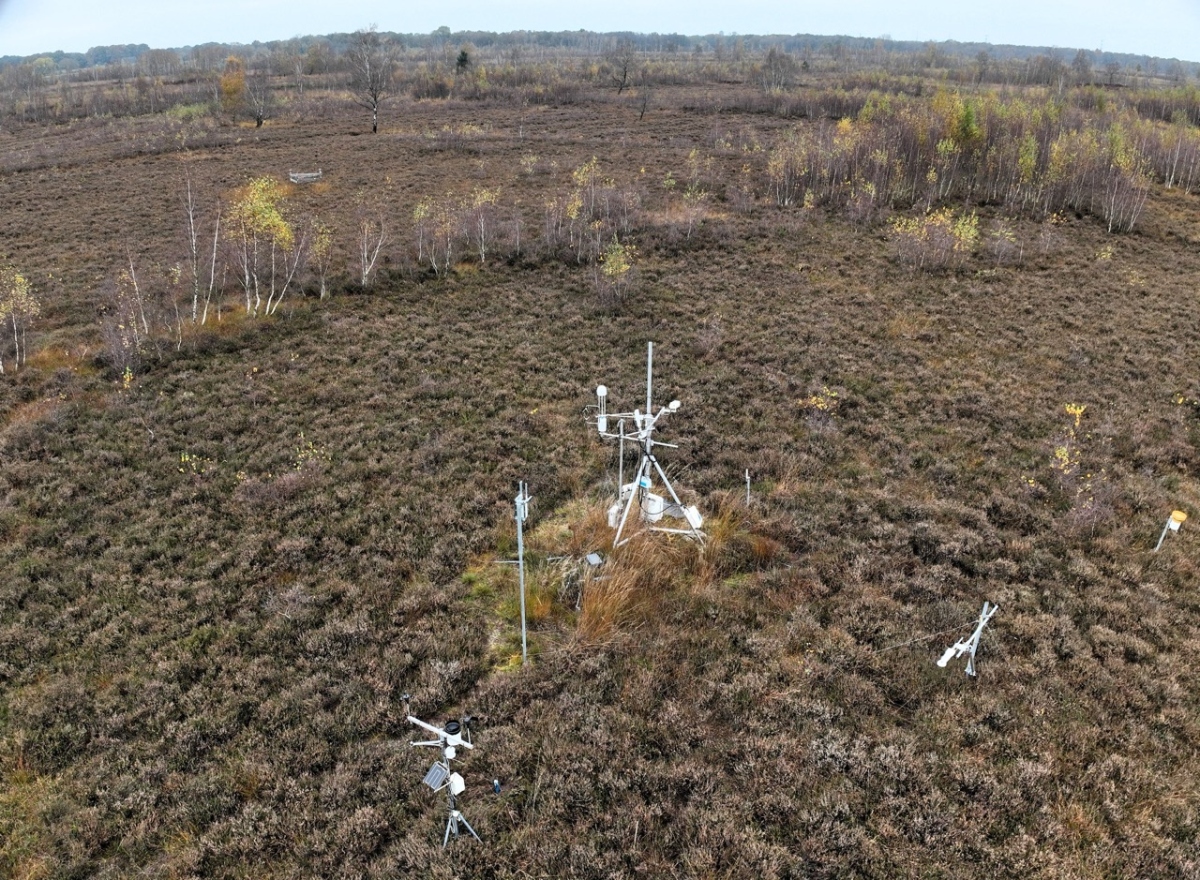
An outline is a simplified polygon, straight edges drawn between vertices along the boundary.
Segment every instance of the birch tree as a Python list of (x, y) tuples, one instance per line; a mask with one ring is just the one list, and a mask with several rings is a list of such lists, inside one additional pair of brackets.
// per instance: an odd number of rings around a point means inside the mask
[[(211, 250), (208, 246), (208, 236), (202, 226), (201, 208), (189, 173), (185, 179), (185, 193), (183, 197), (183, 204), (185, 221), (184, 234), (188, 266), (188, 279), (191, 290), (191, 319), (194, 324), (206, 324), (208, 311), (216, 285), (216, 274), (221, 217), (219, 208), (214, 211)], [(203, 279), (207, 273), (207, 282)]]
[(250, 181), (239, 193), (229, 208), (226, 237), (233, 247), (233, 255), (244, 291), (247, 313), (257, 315), (261, 312), (267, 315), (275, 313), (308, 257), (309, 227), (305, 225), (298, 236), (294, 226), (282, 215), (281, 206), (286, 190), (281, 182), (271, 177), (261, 177)]
[[(13, 340), (13, 370), (19, 369), (26, 361), (27, 354), (26, 341), (27, 329), (40, 312), (40, 305), (27, 278), (12, 266), (0, 267), (0, 324), (6, 332), (10, 332)], [(6, 371), (3, 357), (3, 348), (0, 348), (0, 375)]]
[(612, 79), (618, 88), (618, 96), (631, 85), (630, 81), (638, 64), (636, 47), (629, 39), (623, 39), (618, 41), (608, 55), (608, 60), (612, 70)]
[(431, 210), (431, 238), (428, 251), (431, 264), (439, 277), (445, 277), (455, 263), (457, 245), (461, 234), (463, 215), (463, 201), (451, 193), (447, 193), (443, 198), (433, 203)]
[(485, 263), (490, 246), (495, 222), (496, 207), (499, 195), (498, 191), (478, 187), (472, 194), (467, 204), (471, 237), (474, 239), (481, 265)]
[(107, 286), (106, 294), (107, 304), (101, 324), (101, 336), (107, 349), (111, 366), (119, 373), (133, 370), (138, 367), (142, 350), (148, 334), (141, 328), (148, 327), (145, 318), (145, 310), (132, 259), (130, 259), (130, 268), (119, 268)]
[(372, 121), (372, 133), (377, 133), (379, 108), (385, 96), (390, 93), (394, 82), (395, 52), (392, 47), (384, 44), (374, 25), (355, 33), (346, 57), (350, 72), (350, 86), (355, 102), (371, 111)]
[(262, 66), (254, 70), (245, 78), (244, 93), (246, 106), (255, 119), (256, 128), (261, 128), (265, 120), (270, 119), (275, 109), (275, 94), (271, 80), (270, 71)]
[(361, 192), (356, 199), (356, 240), (361, 284), (364, 288), (369, 287), (381, 253), (390, 238), (386, 209), (381, 199)]
[(323, 300), (328, 296), (328, 278), (332, 268), (334, 256), (334, 240), (332, 230), (318, 218), (313, 218), (311, 225), (311, 239), (309, 263), (311, 269), (317, 277), (319, 288), (319, 298)]

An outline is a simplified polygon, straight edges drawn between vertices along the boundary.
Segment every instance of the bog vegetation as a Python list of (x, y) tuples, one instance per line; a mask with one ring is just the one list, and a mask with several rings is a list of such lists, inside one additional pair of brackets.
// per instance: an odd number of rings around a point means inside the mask
[[(188, 53), (121, 47), (0, 65), (0, 615), (0, 874), (17, 877), (575, 876), (602, 877), (1190, 876), (1200, 870), (1197, 572), (1191, 521), (1153, 552), (1169, 511), (1200, 506), (1194, 293), (1200, 278), (1200, 91), (1190, 64), (839, 39), (362, 33), (255, 47), (200, 47)], [(661, 459), (709, 518), (703, 544), (647, 535), (613, 551), (605, 517), (618, 466), (585, 419), (598, 380), (622, 400), (639, 400), (647, 339), (656, 342), (656, 389), (683, 402)], [(440, 849), (444, 804), (419, 784), (430, 754), (409, 749), (404, 692), (422, 718), (477, 717), (463, 809), (484, 840)], [(536, 499), (527, 529), (532, 664), (521, 667), (511, 496), (524, 478)], [(975, 681), (934, 660), (972, 628), (984, 599), (1001, 606), (983, 638)]]

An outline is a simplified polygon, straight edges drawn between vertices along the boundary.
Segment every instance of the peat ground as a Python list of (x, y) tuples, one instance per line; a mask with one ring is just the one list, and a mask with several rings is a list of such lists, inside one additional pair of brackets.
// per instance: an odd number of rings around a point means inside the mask
[[(41, 282), (45, 301), (28, 368), (0, 382), (0, 872), (14, 877), (173, 876), (1186, 877), (1200, 870), (1197, 542), (1190, 522), (1151, 553), (1171, 509), (1198, 512), (1200, 199), (1156, 188), (1137, 232), (1112, 237), (1090, 216), (1009, 222), (1024, 250), (1020, 263), (978, 253), (957, 269), (917, 274), (897, 263), (886, 225), (853, 224), (834, 213), (735, 200), (732, 181), (754, 176), (754, 145), (791, 123), (761, 115), (681, 110), (688, 98), (663, 92), (641, 122), (635, 102), (524, 109), (445, 102), (406, 102), (372, 138), (358, 116), (336, 108), (254, 129), (138, 121), (8, 133), (0, 143), (0, 250)], [(322, 168), (325, 182), (291, 199), (331, 219), (348, 254), (355, 193), (383, 192), (396, 217), (386, 265), (372, 289), (342, 283), (330, 299), (292, 295), (273, 319), (246, 319), (232, 294), (217, 324), (163, 341), (125, 381), (106, 366), (98, 333), (105, 280), (130, 257), (157, 273), (181, 260), (183, 166), (213, 195), (259, 175)], [(550, 557), (594, 550), (595, 515), (615, 483), (615, 456), (585, 420), (598, 381), (623, 409), (641, 399), (646, 341), (654, 341), (657, 397), (682, 400), (662, 460), (714, 523), (708, 545), (638, 545), (630, 563), (656, 572), (611, 601), (616, 621), (584, 633)], [(606, 175), (643, 192), (636, 287), (619, 309), (597, 303), (590, 268), (537, 251), (541, 207), (593, 155)], [(509, 224), (502, 255), (438, 278), (416, 264), (408, 217), (419, 198), (497, 187)], [(478, 717), (462, 808), (483, 839), (440, 848), (444, 804), (418, 783), (432, 753), (408, 748), (403, 692), (423, 718)], [(534, 664), (513, 666), (515, 576), (495, 562), (515, 552), (510, 500), (522, 478), (534, 494)], [(709, 159), (710, 209), (691, 236), (678, 221), (667, 175), (683, 180), (693, 148)], [(1001, 606), (980, 647), (978, 679), (933, 664), (944, 648), (969, 632), (985, 598)], [(518, 255), (511, 238), (520, 215), (526, 243)]]

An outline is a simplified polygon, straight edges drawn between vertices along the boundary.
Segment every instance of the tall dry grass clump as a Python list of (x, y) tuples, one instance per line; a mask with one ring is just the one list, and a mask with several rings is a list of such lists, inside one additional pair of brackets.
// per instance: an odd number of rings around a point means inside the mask
[[(635, 535), (632, 540), (616, 548), (612, 547), (613, 531), (608, 524), (607, 504), (575, 500), (567, 503), (556, 513), (543, 520), (529, 536), (528, 546), (549, 556), (563, 556), (581, 563), (563, 567), (564, 577), (579, 578), (578, 594), (564, 585), (559, 597), (577, 597), (575, 636), (579, 643), (591, 645), (605, 641), (649, 612), (659, 597), (687, 582), (697, 571), (702, 553), (701, 545), (678, 537), (648, 532)], [(594, 569), (580, 561), (594, 551), (605, 561)]]
[[(680, 590), (704, 593), (731, 576), (759, 569), (777, 558), (783, 548), (770, 537), (756, 534), (749, 513), (732, 496), (720, 498), (715, 512), (705, 521), (703, 541), (663, 533), (643, 532), (624, 545), (607, 552), (607, 559), (594, 577), (582, 587), (576, 637), (584, 644), (594, 644), (612, 636), (616, 631), (650, 615), (659, 599)], [(612, 534), (603, 508), (589, 508), (579, 524), (571, 528), (572, 542), (580, 555), (611, 544)]]
[(782, 560), (787, 551), (780, 542), (768, 534), (769, 525), (745, 506), (738, 492), (723, 492), (712, 495), (715, 508), (704, 523), (705, 541), (698, 549), (697, 558), (690, 585), (694, 592), (703, 592), (736, 575), (762, 570)]
[(582, 592), (580, 612), (577, 622), (575, 637), (578, 643), (586, 645), (597, 644), (609, 638), (619, 629), (631, 620), (640, 603), (639, 573), (631, 569), (621, 569), (599, 577), (585, 587)]
[(610, 636), (620, 627), (633, 623), (651, 611), (660, 598), (690, 581), (700, 554), (700, 547), (696, 542), (678, 537), (644, 532), (636, 536), (629, 542), (611, 551), (596, 577), (583, 587), (577, 624), (577, 638), (584, 643), (594, 643)]

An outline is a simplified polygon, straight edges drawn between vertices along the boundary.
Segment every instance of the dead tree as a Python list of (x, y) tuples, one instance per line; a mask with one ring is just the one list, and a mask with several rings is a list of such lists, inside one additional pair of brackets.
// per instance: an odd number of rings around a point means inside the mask
[(620, 40), (609, 55), (609, 62), (613, 69), (612, 77), (618, 88), (618, 96), (631, 85), (630, 80), (635, 71), (637, 60), (636, 50), (632, 42), (628, 40)]
[(270, 71), (263, 66), (250, 73), (245, 82), (245, 98), (247, 106), (253, 115), (256, 123), (256, 128), (261, 128), (265, 120), (271, 118), (275, 105), (275, 93), (272, 85)]

